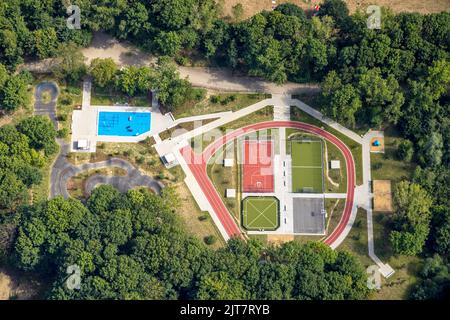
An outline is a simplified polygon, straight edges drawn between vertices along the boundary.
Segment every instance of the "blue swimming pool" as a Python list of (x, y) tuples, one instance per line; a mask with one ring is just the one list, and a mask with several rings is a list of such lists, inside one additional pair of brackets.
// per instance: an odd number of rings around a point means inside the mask
[(100, 111), (98, 117), (98, 136), (137, 136), (145, 133), (151, 130), (151, 112), (120, 112)]

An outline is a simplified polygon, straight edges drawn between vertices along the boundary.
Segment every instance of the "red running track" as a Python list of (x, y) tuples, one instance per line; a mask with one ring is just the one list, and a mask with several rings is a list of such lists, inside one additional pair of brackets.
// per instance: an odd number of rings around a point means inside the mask
[(315, 126), (305, 123), (293, 121), (271, 121), (253, 124), (236, 130), (216, 140), (211, 144), (200, 154), (195, 154), (189, 145), (180, 150), (195, 178), (229, 236), (240, 236), (241, 232), (236, 222), (228, 211), (223, 202), (209, 178), (207, 174), (207, 164), (214, 153), (220, 149), (225, 144), (230, 142), (238, 137), (255, 131), (282, 127), (299, 129), (303, 131), (321, 136), (333, 144), (340, 149), (344, 156), (346, 164), (347, 184), (347, 197), (343, 214), (338, 225), (328, 237), (324, 241), (327, 245), (332, 245), (343, 232), (350, 218), (354, 201), (355, 177), (355, 163), (351, 152), (345, 144), (335, 136), (328, 132)]

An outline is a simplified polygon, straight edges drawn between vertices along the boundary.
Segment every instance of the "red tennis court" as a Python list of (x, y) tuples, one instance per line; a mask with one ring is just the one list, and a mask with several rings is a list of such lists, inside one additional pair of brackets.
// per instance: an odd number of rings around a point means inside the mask
[(273, 141), (261, 140), (262, 141), (254, 140), (246, 140), (243, 144), (243, 187), (243, 192), (261, 193), (274, 192), (274, 179), (273, 156)]

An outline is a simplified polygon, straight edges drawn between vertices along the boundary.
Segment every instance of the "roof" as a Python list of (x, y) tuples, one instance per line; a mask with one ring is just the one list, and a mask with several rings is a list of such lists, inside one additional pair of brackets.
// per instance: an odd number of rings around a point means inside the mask
[(81, 139), (83, 140), (78, 140), (77, 143), (77, 147), (80, 149), (84, 149), (88, 148), (88, 141), (85, 139)]
[(331, 160), (330, 165), (331, 169), (339, 169), (340, 167), (340, 161), (338, 160)]
[(234, 160), (229, 158), (223, 160), (223, 165), (226, 167), (232, 167), (234, 163)]
[(170, 163), (175, 161), (175, 157), (173, 153), (169, 153), (165, 155), (164, 154), (164, 158), (168, 164), (169, 163)]
[(236, 196), (236, 189), (226, 189), (226, 197), (229, 198), (235, 198)]

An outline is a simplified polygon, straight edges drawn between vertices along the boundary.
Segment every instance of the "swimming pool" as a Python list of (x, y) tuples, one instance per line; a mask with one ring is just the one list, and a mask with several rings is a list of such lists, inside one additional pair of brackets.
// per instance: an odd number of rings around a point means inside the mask
[(151, 130), (151, 112), (120, 112), (100, 111), (98, 115), (98, 136), (138, 136)]

